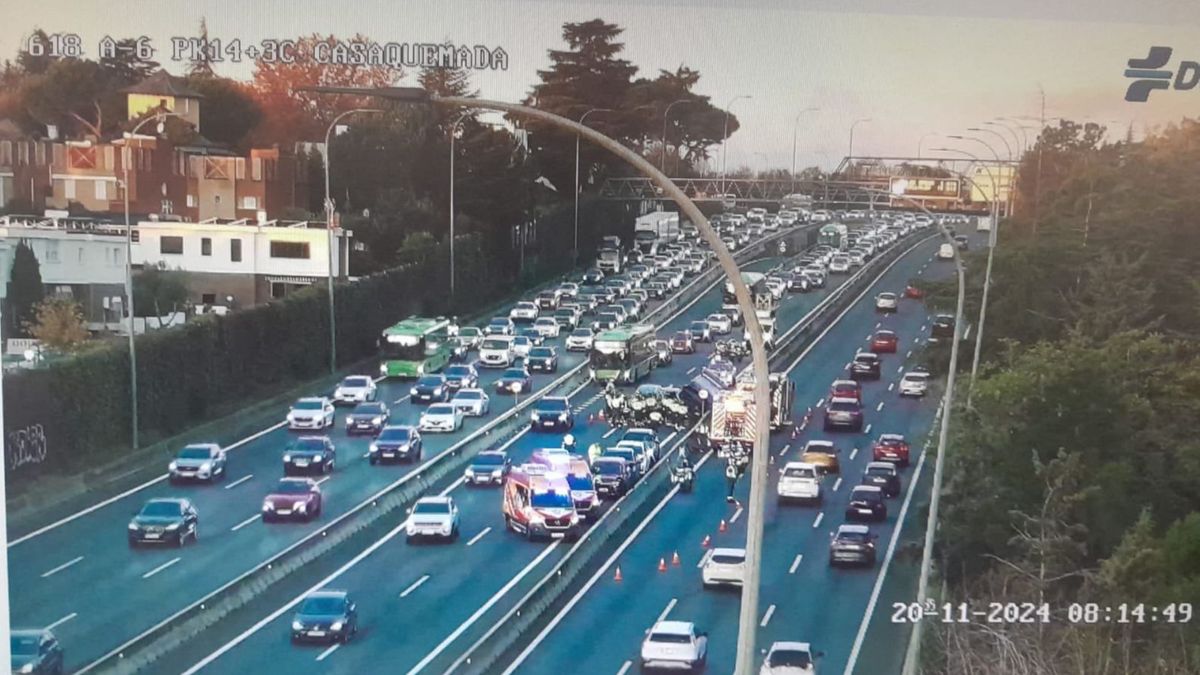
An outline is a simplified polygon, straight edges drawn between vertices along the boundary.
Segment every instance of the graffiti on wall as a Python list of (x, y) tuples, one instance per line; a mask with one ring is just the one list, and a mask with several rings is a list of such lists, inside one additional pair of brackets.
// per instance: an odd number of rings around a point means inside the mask
[(40, 464), (47, 458), (47, 443), (44, 429), (41, 424), (34, 424), (18, 430), (9, 432), (6, 439), (5, 454), (8, 470), (15, 470), (23, 466)]

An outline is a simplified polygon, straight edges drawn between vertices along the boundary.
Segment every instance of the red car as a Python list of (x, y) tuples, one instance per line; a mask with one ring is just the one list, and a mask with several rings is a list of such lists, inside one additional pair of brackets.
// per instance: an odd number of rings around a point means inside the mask
[(894, 462), (901, 466), (909, 466), (910, 448), (903, 435), (897, 434), (881, 434), (873, 447), (873, 461), (883, 461)]
[(920, 299), (924, 297), (924, 291), (918, 287), (910, 285), (905, 288), (904, 297), (912, 299)]
[(862, 389), (861, 384), (857, 381), (853, 380), (835, 380), (832, 384), (830, 392), (830, 398), (851, 398), (857, 400), (860, 404), (862, 401), (861, 395)]
[(293, 519), (309, 521), (319, 517), (322, 506), (322, 495), (317, 482), (309, 478), (283, 478), (264, 500), (262, 508), (262, 518), (264, 522)]
[(870, 348), (873, 353), (896, 353), (898, 345), (898, 337), (894, 332), (887, 330), (881, 330), (876, 332), (871, 342)]

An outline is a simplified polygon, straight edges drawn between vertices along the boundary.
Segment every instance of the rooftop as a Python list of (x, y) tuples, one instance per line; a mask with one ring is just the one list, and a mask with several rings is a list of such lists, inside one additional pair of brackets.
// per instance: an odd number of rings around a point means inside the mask
[(175, 77), (161, 69), (138, 83), (122, 89), (122, 93), (161, 95), (167, 95), (176, 97), (197, 98), (205, 98), (202, 94), (189, 87), (183, 78)]

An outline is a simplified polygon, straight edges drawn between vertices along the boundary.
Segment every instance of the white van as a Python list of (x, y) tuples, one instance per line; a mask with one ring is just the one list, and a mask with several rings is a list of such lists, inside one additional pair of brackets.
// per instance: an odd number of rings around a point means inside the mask
[(937, 253), (937, 259), (942, 260), (953, 260), (955, 254), (953, 245), (946, 243), (941, 244)]

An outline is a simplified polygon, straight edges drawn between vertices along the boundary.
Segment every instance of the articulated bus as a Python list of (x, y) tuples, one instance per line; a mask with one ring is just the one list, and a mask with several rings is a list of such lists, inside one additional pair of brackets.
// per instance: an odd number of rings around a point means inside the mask
[(654, 328), (649, 325), (625, 325), (603, 332), (596, 336), (589, 355), (590, 375), (598, 382), (614, 382), (618, 384), (632, 384), (647, 376), (656, 364), (657, 354), (653, 346), (655, 335)]
[(445, 319), (410, 317), (384, 330), (379, 340), (380, 356), (380, 375), (386, 377), (416, 378), (426, 374), (438, 372), (449, 362), (453, 351), (448, 339), (452, 331), (451, 322)]

